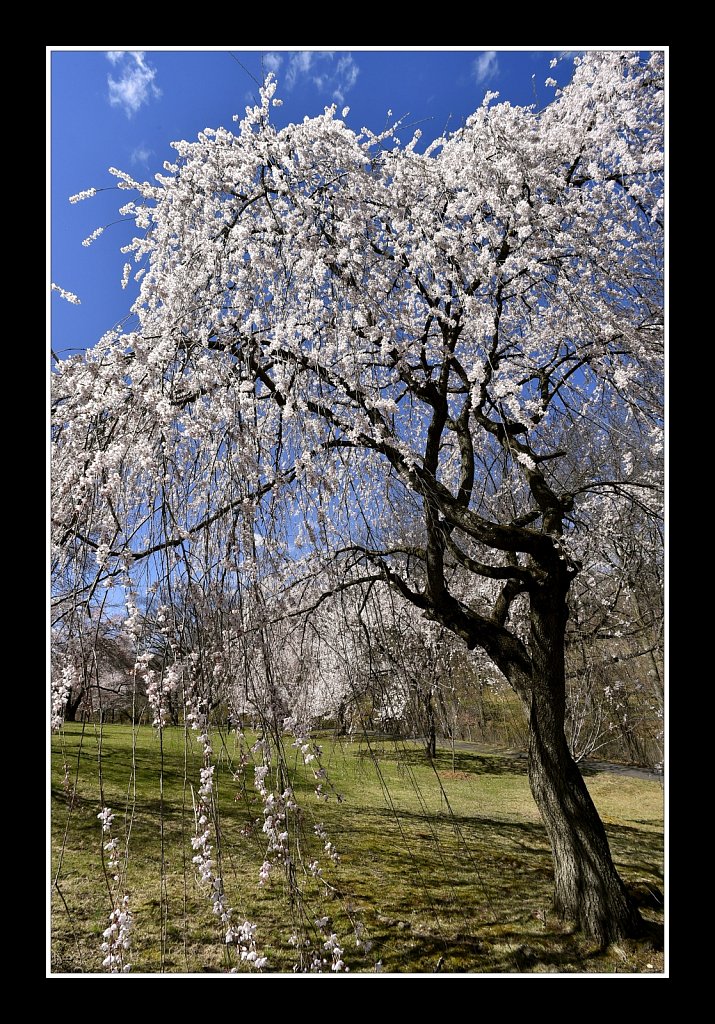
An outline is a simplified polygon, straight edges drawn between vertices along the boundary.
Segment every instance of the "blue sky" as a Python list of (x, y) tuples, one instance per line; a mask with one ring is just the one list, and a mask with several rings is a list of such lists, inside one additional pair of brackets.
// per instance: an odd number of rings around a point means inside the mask
[[(513, 103), (545, 105), (554, 94), (543, 82), (551, 75), (563, 86), (573, 70), (570, 58), (563, 59), (554, 71), (549, 69), (550, 60), (563, 49), (368, 50), (357, 48), (266, 48), (249, 50), (159, 50), (147, 49), (93, 48), (48, 48), (50, 104), (50, 278), (81, 298), (81, 305), (70, 305), (53, 293), (50, 307), (52, 348), (60, 355), (89, 347), (126, 315), (134, 296), (132, 284), (123, 291), (120, 284), (125, 258), (119, 250), (133, 235), (133, 223), (116, 224), (118, 209), (130, 196), (117, 190), (108, 169), (111, 165), (142, 180), (151, 178), (174, 153), (168, 145), (178, 139), (193, 140), (205, 127), (232, 126), (232, 117), (255, 100), (263, 69), (276, 71), (283, 106), (273, 112), (279, 126), (314, 115), (333, 102), (351, 108), (345, 122), (357, 132), (365, 125), (375, 131), (384, 128), (388, 110), (421, 125), (425, 143), (448, 127), (457, 128), (491, 90)], [(110, 189), (82, 202), (69, 205), (68, 197), (91, 187)], [(105, 232), (87, 248), (81, 242), (98, 227), (107, 225)]]

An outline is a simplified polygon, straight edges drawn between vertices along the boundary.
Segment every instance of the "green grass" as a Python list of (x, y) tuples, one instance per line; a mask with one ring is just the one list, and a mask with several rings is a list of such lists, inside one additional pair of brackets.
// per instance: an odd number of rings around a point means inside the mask
[[(307, 922), (328, 915), (352, 972), (372, 971), (379, 959), (385, 972), (575, 973), (658, 973), (664, 966), (656, 934), (663, 921), (660, 893), (663, 887), (663, 794), (661, 784), (606, 774), (591, 774), (586, 781), (607, 828), (614, 857), (621, 875), (643, 901), (642, 914), (652, 923), (655, 940), (624, 943), (601, 952), (549, 915), (553, 874), (548, 842), (527, 785), (525, 762), (494, 754), (441, 751), (432, 767), (416, 745), (381, 740), (375, 744), (321, 739), (328, 778), (343, 800), (317, 801), (312, 778), (287, 745), (295, 792), (304, 811), (290, 833), (301, 898), (292, 900), (278, 868), (264, 889), (257, 886), (258, 872), (265, 855), (261, 802), (252, 788), (253, 771), (234, 779), (238, 750), (233, 737), (214, 737), (223, 876), (229, 901), (239, 915), (258, 924), (257, 942), (274, 972), (291, 971), (297, 955), (287, 940), (301, 914)], [(165, 729), (161, 742), (155, 730), (143, 727), (134, 731), (136, 774), (132, 770), (132, 729), (127, 726), (104, 726), (67, 724), (62, 737), (53, 737), (52, 770), (52, 915), (52, 972), (96, 972), (102, 970), (99, 946), (111, 907), (102, 861), (100, 770), (104, 804), (116, 811), (113, 833), (129, 843), (126, 886), (135, 920), (131, 957), (134, 973), (225, 971), (230, 965), (208, 899), (194, 878), (190, 840), (193, 833), (192, 785), (196, 787), (202, 758), (194, 741), (185, 749), (183, 729)], [(342, 857), (338, 866), (322, 858), (324, 886), (302, 869), (323, 848), (313, 833), (312, 824), (321, 822)], [(367, 951), (355, 941), (356, 928), (373, 946)]]

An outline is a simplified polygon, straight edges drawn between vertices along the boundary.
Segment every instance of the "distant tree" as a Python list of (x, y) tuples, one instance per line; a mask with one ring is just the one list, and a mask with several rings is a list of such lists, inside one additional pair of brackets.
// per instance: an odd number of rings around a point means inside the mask
[[(658, 452), (662, 444), (661, 380), (663, 327), (662, 176), (663, 54), (593, 52), (577, 59), (573, 79), (542, 111), (486, 100), (460, 130), (419, 150), (419, 132), (403, 147), (396, 125), (379, 134), (352, 132), (335, 110), (278, 130), (269, 117), (276, 86), (270, 76), (234, 134), (222, 128), (176, 144), (177, 157), (151, 185), (116, 171), (120, 187), (139, 193), (121, 209), (141, 230), (129, 248), (141, 279), (134, 331), (110, 333), (85, 355), (55, 365), (53, 522), (59, 563), (91, 548), (96, 557), (98, 581), (193, 583), (221, 573), (226, 586), (255, 585), (268, 558), (277, 615), (300, 605), (302, 580), (332, 593), (380, 580), (472, 649), (483, 648), (517, 693), (530, 719), (529, 782), (551, 842), (555, 873), (554, 909), (602, 944), (639, 931), (642, 920), (613, 864), (604, 828), (565, 740), (565, 644), (569, 597), (592, 532), (613, 533), (635, 502), (649, 520), (659, 514)], [(395, 542), (395, 520), (411, 523), (410, 543)]]
[[(63, 692), (55, 694), (53, 711), (62, 721), (74, 721), (81, 717), (85, 719), (94, 716), (112, 720), (116, 717), (132, 717), (135, 689), (133, 649), (116, 624), (105, 620), (95, 621), (88, 619), (84, 621), (75, 620), (72, 629), (61, 623), (53, 628), (51, 635), (51, 660), (53, 677)], [(139, 693), (139, 709), (144, 704)]]
[(567, 733), (572, 751), (579, 759), (597, 752), (645, 764), (662, 764), (663, 756), (662, 728), (664, 708), (663, 667), (664, 615), (660, 532), (634, 508), (625, 511), (611, 540), (596, 535), (599, 546), (589, 551), (569, 597), (570, 616), (567, 631)]
[(362, 629), (357, 646), (365, 679), (365, 690), (371, 694), (376, 718), (382, 729), (415, 736), (424, 740), (427, 756), (436, 757), (437, 736), (450, 734), (450, 717), (446, 709), (445, 700), (450, 661), (450, 642), (457, 643), (456, 638), (437, 623), (424, 621), (415, 606), (397, 594), (375, 587), (364, 605), (360, 617)]

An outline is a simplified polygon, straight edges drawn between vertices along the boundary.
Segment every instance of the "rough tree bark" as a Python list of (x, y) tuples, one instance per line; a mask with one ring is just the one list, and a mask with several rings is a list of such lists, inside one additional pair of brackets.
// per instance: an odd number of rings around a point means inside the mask
[(555, 875), (553, 910), (560, 918), (572, 920), (602, 946), (625, 936), (637, 936), (642, 929), (643, 922), (614, 865), (604, 827), (580, 772), (569, 751), (564, 729), (565, 700), (564, 639), (567, 614), (566, 585), (546, 586), (536, 591), (531, 598), (531, 642), (532, 668), (530, 713), (529, 780), (531, 790), (544, 822), (552, 849)]

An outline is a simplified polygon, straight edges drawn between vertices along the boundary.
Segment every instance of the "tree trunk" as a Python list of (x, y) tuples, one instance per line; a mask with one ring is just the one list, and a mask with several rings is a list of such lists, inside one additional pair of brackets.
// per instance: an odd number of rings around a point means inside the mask
[(64, 722), (75, 722), (78, 708), (84, 696), (84, 689), (81, 689), (77, 695), (74, 697), (70, 694), (65, 705)]
[(426, 722), (426, 752), (428, 757), (433, 761), (436, 757), (436, 728), (431, 691), (427, 691), (425, 702)]
[(480, 678), (478, 679), (477, 698), (477, 719), (481, 738), (484, 742), (487, 738), (486, 723), (484, 708), (484, 681)]
[(564, 639), (567, 612), (564, 587), (551, 585), (531, 594), (532, 681), (530, 719), (529, 778), (531, 790), (542, 817), (551, 843), (555, 874), (554, 910), (561, 918), (574, 920), (587, 935), (603, 946), (623, 937), (639, 935), (644, 924), (613, 863), (604, 827), (581, 775), (569, 751), (564, 731), (565, 703)]
[(433, 761), (436, 757), (436, 731), (434, 721), (430, 721), (427, 740), (427, 756)]

